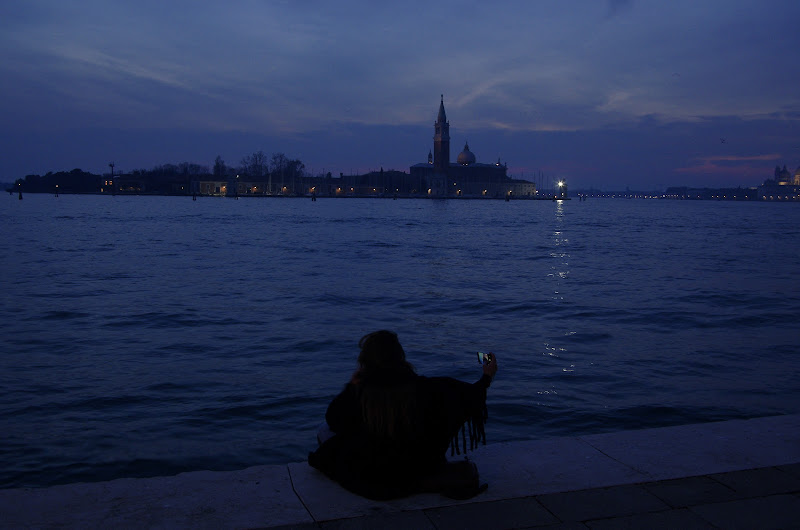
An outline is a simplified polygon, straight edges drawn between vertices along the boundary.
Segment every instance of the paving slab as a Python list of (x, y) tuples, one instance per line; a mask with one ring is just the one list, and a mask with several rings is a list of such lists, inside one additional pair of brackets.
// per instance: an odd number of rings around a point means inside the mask
[(0, 509), (5, 527), (67, 528), (184, 528), (261, 527), (314, 521), (293, 491), (287, 467), (283, 466), (259, 466), (232, 472), (217, 472), (205, 471), (184, 473), (169, 477), (120, 479), (107, 482), (74, 484), (37, 489), (29, 488), (0, 490)]
[(640, 482), (647, 479), (645, 475), (611, 458), (577, 438), (554, 438), (541, 440), (494, 444), (478, 449), (472, 458), (478, 467), (481, 479), (489, 484), (489, 490), (479, 499), (486, 500), (527, 496), (589, 488)]
[(318, 523), (300, 523), (296, 524), (292, 524), (276, 526), (262, 527), (248, 529), (251, 530), (257, 530), (269, 528), (269, 530), (319, 530), (320, 526)]
[(621, 517), (589, 521), (582, 523), (591, 530), (615, 530), (636, 529), (659, 530), (702, 530), (719, 529), (706, 521), (696, 514), (687, 509), (675, 509), (662, 512), (647, 513)]
[(779, 469), (795, 477), (800, 478), (800, 463), (794, 463), (796, 464), (791, 464), (776, 466)]
[(758, 496), (763, 496), (800, 491), (800, 478), (774, 467), (709, 475), (710, 478), (717, 481), (733, 490), (738, 498), (744, 498)]
[(565, 522), (554, 525), (536, 526), (527, 526), (522, 528), (521, 530), (541, 529), (552, 530), (587, 530), (588, 527), (582, 523), (578, 522)]
[(645, 489), (674, 508), (680, 508), (695, 505), (723, 502), (741, 498), (731, 488), (708, 476), (681, 478), (642, 484)]
[(627, 516), (635, 514), (670, 510), (671, 507), (660, 499), (639, 485), (626, 485), (606, 488), (600, 488), (569, 492), (543, 495), (536, 497), (540, 503), (562, 521), (583, 521), (606, 518)]
[(405, 530), (409, 529), (420, 530), (436, 530), (436, 527), (422, 511), (411, 511), (360, 517), (347, 519), (343, 519), (320, 523), (319, 527), (325, 530)]
[(425, 510), (426, 514), (434, 524), (436, 528), (445, 529), (451, 528), (485, 530), (502, 530), (529, 527), (553, 525), (561, 521), (548, 511), (533, 497), (474, 503), (462, 506), (455, 506)]
[(776, 496), (761, 497), (692, 507), (690, 510), (717, 527), (729, 530), (744, 530), (795, 529), (800, 528), (800, 498), (796, 495), (774, 495)]
[[(744, 425), (731, 425), (732, 429), (726, 429), (728, 437), (732, 440), (736, 440), (741, 449), (749, 451), (748, 456), (755, 462), (757, 467), (775, 466), (790, 463), (800, 462), (800, 414), (775, 416), (744, 420)], [(715, 426), (723, 427), (728, 422), (710, 423), (711, 428)]]
[(660, 428), (585, 436), (579, 438), (612, 458), (644, 474), (651, 480), (658, 480), (708, 474), (800, 462), (800, 415), (774, 417)]

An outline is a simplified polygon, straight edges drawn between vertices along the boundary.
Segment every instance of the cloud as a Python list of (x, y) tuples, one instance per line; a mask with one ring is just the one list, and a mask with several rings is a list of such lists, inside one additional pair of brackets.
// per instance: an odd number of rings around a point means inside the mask
[(751, 156), (741, 156), (729, 155), (705, 157), (703, 160), (707, 162), (729, 161), (729, 162), (752, 161), (765, 161), (778, 160), (782, 158), (781, 154), (775, 153)]
[(753, 186), (759, 184), (769, 175), (770, 171), (769, 167), (748, 165), (736, 166), (724, 166), (718, 165), (708, 162), (702, 164), (688, 167), (683, 167), (674, 169), (674, 173), (681, 175), (688, 175), (694, 177), (696, 182), (705, 180), (709, 177), (724, 177), (724, 180), (717, 180), (714, 185), (730, 186), (739, 185), (744, 180), (746, 185)]
[(627, 10), (632, 9), (633, 4), (633, 0), (608, 0), (608, 17), (614, 17)]
[(675, 168), (674, 173), (699, 177), (719, 176), (727, 178), (731, 182), (736, 179), (751, 178), (751, 185), (760, 184), (760, 180), (769, 175), (771, 165), (765, 164), (750, 165), (750, 162), (773, 162), (783, 158), (779, 152), (759, 155), (721, 155), (698, 158), (695, 163), (688, 166)]

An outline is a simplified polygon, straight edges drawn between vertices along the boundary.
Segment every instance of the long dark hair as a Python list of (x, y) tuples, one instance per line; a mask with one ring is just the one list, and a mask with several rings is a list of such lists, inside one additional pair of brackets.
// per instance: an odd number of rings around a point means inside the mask
[(359, 340), (360, 353), (358, 359), (360, 367), (359, 375), (360, 399), (362, 418), (369, 432), (378, 438), (398, 440), (414, 436), (415, 426), (413, 419), (413, 412), (416, 406), (415, 372), (413, 366), (406, 360), (405, 353), (399, 341), (396, 333), (386, 330), (380, 330), (366, 335)]

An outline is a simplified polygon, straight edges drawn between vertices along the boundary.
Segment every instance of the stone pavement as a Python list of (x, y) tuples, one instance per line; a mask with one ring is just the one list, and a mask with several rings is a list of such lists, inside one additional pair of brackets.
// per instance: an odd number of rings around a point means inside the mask
[(304, 463), (275, 466), (260, 466), (233, 472), (193, 472), (170, 477), (123, 479), (100, 483), (0, 490), (0, 528), (251, 528), (412, 529), (601, 528), (796, 528), (800, 529), (800, 414), (573, 437), (491, 444), (478, 450), (473, 457), (490, 489), (470, 501), (453, 501), (437, 495), (420, 495), (388, 502), (370, 501), (348, 493)]
[(410, 529), (421, 530), (462, 529), (491, 530), (528, 528), (567, 529), (782, 529), (800, 528), (800, 463), (692, 477), (482, 502), (477, 499), (469, 504), (381, 514), (279, 527), (302, 530), (315, 528), (343, 530), (370, 529)]

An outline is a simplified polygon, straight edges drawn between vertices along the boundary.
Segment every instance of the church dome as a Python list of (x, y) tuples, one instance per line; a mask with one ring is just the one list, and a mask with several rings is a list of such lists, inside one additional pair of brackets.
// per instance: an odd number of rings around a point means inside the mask
[(475, 164), (476, 160), (475, 156), (469, 149), (468, 143), (466, 143), (464, 149), (457, 157), (457, 163), (460, 165), (466, 165)]

